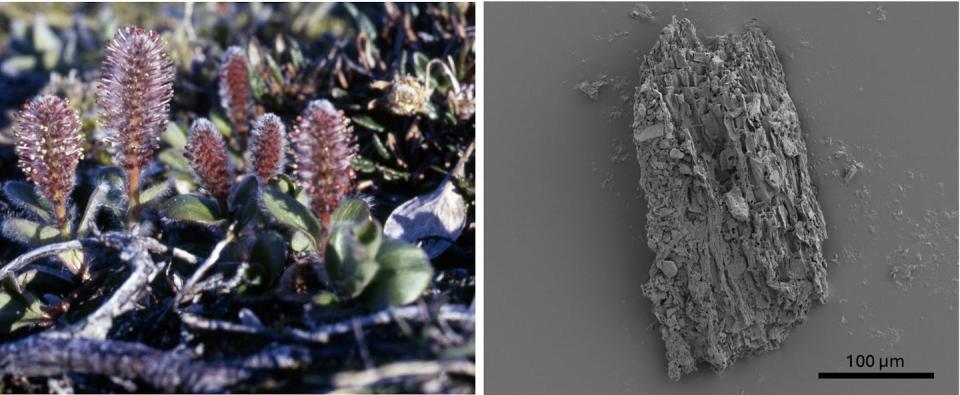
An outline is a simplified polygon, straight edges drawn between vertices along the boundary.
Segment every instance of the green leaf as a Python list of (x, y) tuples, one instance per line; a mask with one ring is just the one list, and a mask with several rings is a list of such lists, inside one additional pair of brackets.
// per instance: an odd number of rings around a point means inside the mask
[(55, 227), (43, 225), (29, 220), (17, 218), (11, 218), (4, 221), (2, 229), (3, 234), (10, 238), (32, 246), (39, 246), (62, 240), (60, 230)]
[(331, 223), (335, 225), (339, 223), (362, 223), (370, 220), (371, 216), (370, 209), (366, 202), (360, 199), (351, 199), (341, 203), (331, 216)]
[(371, 42), (371, 45), (376, 46), (376, 41), (379, 36), (377, 29), (373, 22), (363, 13), (358, 10), (353, 4), (347, 3), (343, 3), (344, 7), (355, 21), (356, 22), (356, 26), (359, 32), (364, 33)]
[(13, 56), (3, 61), (0, 67), (6, 73), (12, 75), (16, 75), (22, 72), (35, 69), (37, 62), (36, 57), (28, 55), (22, 55), (18, 56)]
[(328, 274), (338, 294), (347, 299), (356, 298), (374, 278), (380, 267), (375, 259), (382, 240), (380, 226), (374, 221), (368, 221), (364, 223), (348, 223), (334, 228), (327, 246), (325, 266)]
[(380, 267), (375, 277), (359, 299), (370, 308), (380, 308), (392, 305), (403, 305), (415, 301), (424, 291), (430, 283), (433, 275), (432, 267), (424, 251), (414, 245), (399, 241), (387, 239), (382, 243), (376, 259)]
[(185, 148), (187, 141), (187, 134), (184, 129), (174, 122), (169, 122), (166, 129), (161, 137), (163, 141), (167, 143), (172, 148), (181, 150)]
[(285, 80), (283, 75), (277, 63), (274, 59), (270, 54), (264, 54), (268, 65), (273, 77), (278, 84), (284, 84)]
[(142, 205), (147, 205), (153, 202), (160, 201), (170, 193), (173, 189), (170, 182), (164, 182), (159, 184), (152, 186), (141, 192), (140, 199)]
[(190, 165), (187, 159), (183, 155), (183, 151), (171, 148), (161, 151), (158, 157), (161, 163), (167, 165), (170, 169), (190, 173)]
[(316, 295), (312, 300), (314, 304), (325, 306), (329, 306), (340, 301), (334, 293), (324, 291)]
[(361, 156), (362, 155), (357, 155), (354, 159), (351, 165), (357, 171), (361, 173), (372, 173), (376, 172), (377, 168), (376, 164), (369, 159)]
[(286, 257), (285, 252), (286, 251), (284, 239), (277, 232), (269, 231), (258, 236), (256, 241), (252, 248), (250, 260), (264, 275), (261, 284), (268, 289), (274, 285), (282, 273)]
[(429, 62), (429, 58), (421, 52), (415, 52), (413, 58), (415, 76), (421, 81), (425, 81), (426, 73), (426, 67)]
[(321, 224), (311, 212), (311, 211), (290, 195), (279, 191), (274, 188), (268, 187), (262, 193), (262, 197), (263, 207), (268, 215), (280, 223), (293, 229), (302, 232), (310, 238), (311, 244), (316, 246), (318, 237), (321, 233)]
[(379, 156), (385, 160), (391, 160), (392, 156), (391, 155), (385, 146), (377, 135), (372, 135), (372, 139), (374, 143), (374, 146)]
[(194, 195), (179, 195), (167, 200), (164, 206), (164, 211), (168, 219), (191, 222), (209, 225), (215, 225), (220, 224), (224, 221), (219, 211), (218, 205), (214, 200)]
[(41, 54), (44, 68), (47, 70), (51, 70), (56, 67), (59, 62), (63, 43), (54, 31), (50, 28), (42, 14), (36, 14), (32, 30), (32, 44), (35, 50)]
[(3, 190), (9, 201), (18, 207), (36, 216), (45, 223), (53, 222), (54, 218), (52, 205), (48, 200), (36, 193), (33, 185), (20, 181), (9, 181), (3, 185)]
[(258, 193), (258, 187), (256, 178), (252, 176), (247, 176), (238, 184), (230, 197), (229, 204), (232, 218), (236, 221), (238, 229), (242, 229), (249, 223), (255, 220), (259, 213), (257, 193)]
[(293, 64), (294, 68), (298, 70), (303, 69), (306, 64), (302, 51), (299, 45), (296, 40), (289, 40), (290, 48), (289, 54), (290, 54), (291, 63)]
[(352, 118), (353, 122), (358, 125), (376, 132), (384, 132), (385, 128), (373, 119), (371, 116), (364, 114)]
[(275, 189), (280, 192), (287, 194), (291, 196), (297, 196), (299, 189), (294, 181), (288, 176), (284, 174), (279, 174), (273, 178), (269, 182), (269, 186)]
[(349, 95), (349, 92), (341, 88), (340, 88), (335, 87), (331, 89), (331, 97), (335, 99), (339, 99), (345, 97)]
[(248, 72), (248, 77), (250, 82), (250, 86), (251, 92), (254, 98), (258, 102), (263, 102), (264, 98), (268, 92), (268, 88), (265, 81), (259, 76), (255, 69), (251, 68)]
[(309, 250), (315, 250), (315, 247), (313, 239), (302, 232), (295, 231), (291, 239), (291, 249), (296, 252), (301, 252)]
[(74, 274), (78, 274), (82, 268), (84, 264), (84, 254), (82, 250), (70, 250), (57, 254), (57, 257), (63, 262), (65, 266), (70, 272)]
[(21, 294), (15, 294), (7, 289), (0, 292), (0, 334), (6, 335), (22, 327), (31, 325), (39, 322), (44, 316), (43, 312), (44, 306), (39, 299), (26, 291)]
[(232, 135), (232, 129), (229, 122), (219, 113), (214, 112), (210, 114), (210, 119), (224, 137), (228, 142)]

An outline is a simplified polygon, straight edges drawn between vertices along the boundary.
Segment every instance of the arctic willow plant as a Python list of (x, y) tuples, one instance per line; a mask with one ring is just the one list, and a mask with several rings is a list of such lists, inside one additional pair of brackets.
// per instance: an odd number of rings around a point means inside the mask
[[(201, 195), (179, 195), (168, 200), (164, 210), (167, 220), (196, 223), (229, 231), (227, 224), (236, 224), (233, 228), (239, 238), (254, 236), (256, 240), (238, 245), (252, 245), (251, 250), (240, 255), (250, 256), (261, 272), (274, 277), (261, 279), (261, 283), (272, 284), (283, 265), (285, 252), (277, 234), (269, 230), (271, 224), (278, 224), (288, 230), (290, 247), (293, 251), (314, 256), (326, 272), (332, 290), (342, 301), (372, 307), (411, 303), (418, 298), (432, 278), (432, 269), (426, 253), (414, 244), (384, 238), (381, 224), (372, 217), (367, 203), (362, 200), (346, 198), (355, 189), (355, 175), (351, 164), (357, 150), (349, 119), (328, 100), (317, 100), (310, 103), (295, 121), (295, 128), (290, 138), (299, 185), (282, 172), (288, 144), (283, 121), (277, 115), (268, 113), (259, 117), (251, 131), (247, 155), (250, 171), (233, 185), (221, 132), (204, 119), (194, 122), (186, 147), (185, 155), (198, 182), (209, 196), (222, 201), (226, 189), (231, 191), (225, 204), (216, 204)], [(299, 263), (286, 269), (300, 268)]]
[(63, 234), (69, 234), (71, 230), (68, 214), (68, 198), (74, 188), (77, 164), (84, 157), (81, 148), (83, 137), (80, 131), (80, 123), (78, 114), (70, 108), (69, 100), (50, 95), (42, 95), (28, 102), (17, 117), (14, 133), (17, 141), (15, 150), (19, 159), (19, 165), (29, 181), (33, 183), (40, 194), (52, 203), (56, 222)]
[(356, 142), (349, 119), (345, 117), (343, 112), (337, 109), (328, 100), (317, 100), (311, 102), (297, 121), (292, 137), (299, 180), (306, 189), (313, 208), (320, 216), (324, 227), (329, 225), (331, 216), (341, 200), (353, 190), (356, 176), (351, 164), (356, 155), (357, 149)]
[(126, 27), (119, 30), (107, 47), (97, 99), (101, 111), (101, 122), (106, 132), (106, 141), (111, 147), (114, 161), (126, 171), (130, 218), (136, 222), (140, 208), (140, 178), (142, 170), (152, 161), (159, 147), (159, 136), (166, 128), (169, 106), (173, 93), (174, 65), (166, 53), (165, 44), (158, 33), (137, 27)]
[[(69, 197), (74, 188), (76, 168), (82, 158), (80, 121), (67, 100), (45, 94), (29, 102), (18, 116), (15, 129), (20, 166), (36, 188), (20, 181), (4, 184), (4, 193), (31, 218), (7, 218), (3, 225), (4, 233), (33, 246), (89, 235), (96, 228), (101, 207), (110, 209), (112, 222), (126, 214), (131, 223), (154, 218), (138, 216), (141, 208), (162, 200), (159, 225), (178, 222), (195, 223), (227, 234), (224, 255), (247, 261), (259, 269), (259, 287), (272, 287), (283, 270), (304, 268), (301, 263), (312, 262), (327, 273), (328, 286), (342, 302), (367, 307), (409, 303), (417, 299), (431, 281), (432, 269), (426, 252), (411, 243), (384, 237), (382, 224), (372, 217), (366, 201), (348, 198), (355, 190), (356, 177), (352, 164), (357, 154), (357, 145), (350, 119), (329, 100), (313, 100), (295, 120), (289, 143), (284, 120), (271, 112), (256, 118), (243, 51), (229, 50), (221, 68), (221, 93), (234, 130), (223, 130), (204, 117), (193, 121), (182, 152), (201, 191), (166, 197), (170, 183), (159, 183), (141, 191), (141, 175), (157, 154), (160, 134), (166, 130), (174, 73), (158, 33), (133, 27), (120, 29), (107, 47), (97, 99), (102, 110), (100, 116), (116, 167), (104, 167), (77, 223), (71, 221)], [(235, 176), (227, 143), (245, 147), (246, 164)], [(83, 252), (72, 250), (59, 256), (74, 273), (83, 273)], [(283, 172), (287, 155), (292, 153), (296, 182)], [(287, 264), (287, 248), (306, 257)], [(249, 145), (237, 140), (249, 138)]]
[[(19, 166), (33, 186), (20, 181), (9, 181), (3, 185), (3, 191), (9, 201), (18, 208), (23, 217), (10, 217), (3, 220), (2, 232), (8, 237), (32, 247), (43, 245), (73, 237), (74, 229), (69, 203), (71, 194), (75, 187), (76, 169), (83, 157), (81, 128), (78, 115), (70, 106), (69, 100), (50, 95), (41, 95), (28, 102), (16, 118), (14, 129)], [(83, 255), (75, 250), (56, 254), (69, 270), (75, 274), (81, 273), (83, 265)], [(86, 229), (81, 222), (77, 233), (84, 233)]]

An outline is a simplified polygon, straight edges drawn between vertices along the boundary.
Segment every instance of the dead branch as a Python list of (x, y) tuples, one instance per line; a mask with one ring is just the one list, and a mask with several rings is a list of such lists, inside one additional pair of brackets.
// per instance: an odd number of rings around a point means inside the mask
[[(223, 331), (256, 335), (271, 338), (279, 338), (316, 343), (328, 343), (331, 337), (341, 335), (354, 333), (354, 325), (358, 325), (362, 328), (391, 323), (398, 319), (407, 320), (425, 320), (430, 318), (421, 312), (419, 306), (403, 306), (405, 307), (387, 309), (371, 314), (339, 322), (321, 325), (313, 330), (306, 330), (294, 328), (288, 329), (282, 332), (275, 332), (264, 326), (240, 323), (206, 318), (195, 314), (183, 312), (179, 315), (184, 324), (193, 329), (212, 331)], [(471, 311), (468, 306), (458, 305), (446, 305), (441, 307), (436, 319), (447, 321), (456, 321), (465, 322), (472, 319)]]
[(175, 258), (190, 264), (196, 264), (200, 261), (198, 257), (184, 250), (177, 248), (168, 246), (153, 238), (147, 237), (141, 237), (141, 239), (152, 253), (157, 254), (164, 254), (168, 253)]
[[(156, 388), (166, 392), (219, 392), (251, 377), (255, 371), (236, 361), (208, 362), (195, 360), (192, 355), (184, 351), (162, 351), (141, 344), (121, 341), (80, 339), (57, 339), (45, 338), (38, 335), (14, 342), (0, 345), (0, 372), (7, 375), (24, 376), (55, 376), (70, 373), (98, 374), (107, 376), (141, 380)], [(272, 367), (270, 361), (285, 361), (290, 357), (259, 355), (255, 358), (261, 368), (279, 368), (275, 362)], [(289, 353), (289, 349), (275, 349), (275, 353)]]
[(21, 255), (0, 269), (0, 280), (5, 279), (9, 274), (13, 273), (30, 263), (40, 259), (56, 255), (63, 252), (82, 249), (85, 243), (89, 243), (92, 239), (86, 239), (82, 240), (75, 240), (52, 244), (37, 248)]
[(176, 299), (176, 305), (180, 304), (191, 297), (195, 296), (196, 292), (195, 287), (197, 283), (210, 268), (219, 260), (220, 255), (225, 247), (234, 240), (235, 236), (234, 228), (236, 224), (231, 224), (226, 233), (226, 237), (216, 244), (210, 255), (204, 262), (194, 273), (189, 279), (181, 290)]
[[(128, 236), (112, 232), (103, 235), (99, 238), (88, 238), (51, 244), (36, 248), (19, 256), (9, 263), (0, 268), (0, 280), (4, 279), (12, 273), (17, 272), (25, 266), (35, 261), (69, 251), (81, 250), (87, 246), (99, 244), (111, 245), (109, 241), (126, 240)], [(195, 264), (200, 260), (194, 255), (181, 249), (167, 246), (155, 239), (147, 237), (136, 238), (143, 241), (150, 252), (160, 254), (170, 254), (174, 257), (188, 263)]]
[(409, 377), (436, 376), (443, 373), (453, 373), (470, 376), (475, 376), (475, 363), (465, 360), (454, 360), (452, 361), (409, 361), (392, 363), (375, 368), (361, 371), (345, 372), (338, 373), (333, 376), (333, 383), (337, 388), (331, 392), (338, 393), (353, 393), (382, 382), (393, 381)]
[(132, 238), (122, 252), (120, 258), (133, 267), (133, 271), (124, 283), (116, 289), (110, 299), (94, 312), (65, 330), (46, 333), (44, 335), (55, 338), (70, 337), (78, 337), (92, 339), (105, 339), (113, 324), (113, 319), (133, 309), (138, 301), (150, 292), (149, 285), (162, 270), (165, 263), (158, 264), (153, 261), (144, 243), (138, 238)]

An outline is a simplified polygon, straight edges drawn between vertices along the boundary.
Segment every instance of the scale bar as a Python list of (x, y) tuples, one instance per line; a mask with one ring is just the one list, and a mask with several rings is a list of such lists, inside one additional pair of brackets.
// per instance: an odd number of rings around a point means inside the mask
[(818, 372), (818, 379), (934, 379), (934, 372)]

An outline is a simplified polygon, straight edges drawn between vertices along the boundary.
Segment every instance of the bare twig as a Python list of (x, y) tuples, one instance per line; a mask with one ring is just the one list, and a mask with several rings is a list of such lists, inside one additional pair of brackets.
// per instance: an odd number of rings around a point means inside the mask
[(168, 246), (153, 238), (147, 237), (141, 237), (142, 240), (150, 251), (151, 252), (157, 254), (170, 254), (174, 257), (190, 264), (196, 264), (200, 261), (198, 257), (184, 250), (177, 248)]
[[(98, 238), (87, 238), (51, 244), (36, 248), (19, 256), (9, 263), (0, 268), (0, 280), (4, 279), (12, 273), (18, 271), (30, 263), (48, 257), (57, 255), (64, 252), (81, 250), (86, 246), (94, 244), (102, 244), (116, 248), (120, 248), (128, 236), (112, 232), (102, 235)], [(188, 263), (195, 264), (200, 260), (194, 255), (181, 249), (167, 246), (155, 239), (146, 237), (140, 237), (150, 252), (161, 254), (169, 253), (174, 257)]]
[[(33, 336), (16, 342), (0, 345), (0, 373), (19, 376), (53, 376), (71, 373), (99, 374), (130, 379), (139, 379), (164, 392), (219, 392), (251, 377), (254, 370), (232, 361), (214, 362), (195, 361), (193, 356), (182, 351), (163, 352), (141, 344), (121, 341), (78, 339), (56, 339)], [(259, 360), (284, 360), (277, 358), (259, 358)]]
[(356, 340), (359, 351), (365, 367), (367, 370), (374, 368), (374, 364), (370, 355), (369, 349), (366, 342), (362, 327), (358, 319), (354, 318), (351, 322), (354, 336)]
[(408, 361), (392, 363), (375, 368), (361, 371), (345, 372), (338, 373), (333, 376), (333, 383), (338, 388), (331, 392), (338, 393), (349, 393), (366, 388), (381, 382), (398, 380), (409, 377), (434, 376), (443, 373), (453, 373), (470, 376), (475, 376), (475, 363), (465, 360), (455, 360), (451, 361)]
[(228, 277), (224, 274), (220, 273), (216, 273), (208, 278), (197, 283), (194, 288), (194, 293), (199, 293), (216, 290), (222, 293), (228, 292), (238, 287), (245, 278), (247, 271), (251, 268), (247, 262), (242, 262), (237, 265), (235, 272), (232, 276)]
[(124, 283), (116, 289), (110, 299), (93, 313), (64, 331), (40, 334), (52, 337), (78, 337), (92, 339), (105, 339), (113, 324), (113, 319), (133, 309), (138, 301), (150, 292), (149, 285), (161, 270), (164, 263), (158, 264), (154, 262), (143, 242), (137, 238), (132, 238), (121, 254), (121, 258), (133, 267), (133, 271)]
[[(418, 306), (406, 306), (398, 308), (388, 309), (364, 316), (356, 317), (349, 320), (328, 324), (321, 325), (313, 330), (306, 330), (291, 328), (279, 333), (260, 325), (253, 325), (206, 318), (195, 314), (185, 313), (180, 314), (183, 323), (192, 328), (211, 331), (224, 331), (249, 334), (273, 338), (280, 338), (317, 343), (328, 343), (331, 337), (341, 335), (353, 333), (355, 323), (361, 327), (366, 327), (391, 323), (398, 319), (411, 320), (419, 319), (423, 320), (429, 318), (423, 314)], [(472, 312), (467, 306), (459, 305), (447, 305), (442, 306), (436, 318), (440, 320), (461, 322), (472, 320)]]
[(4, 279), (9, 275), (17, 271), (27, 264), (40, 259), (59, 254), (66, 251), (81, 250), (85, 242), (89, 242), (90, 239), (76, 240), (52, 244), (37, 248), (21, 255), (0, 269), (0, 280)]
[(195, 287), (197, 283), (206, 273), (219, 259), (220, 255), (225, 247), (234, 240), (235, 235), (234, 230), (235, 224), (231, 224), (226, 233), (226, 237), (215, 245), (214, 249), (209, 256), (187, 281), (181, 291), (178, 295), (176, 301), (177, 306), (187, 299), (193, 297), (195, 293)]
[(241, 323), (237, 323), (221, 320), (210, 319), (191, 313), (180, 313), (181, 321), (190, 328), (211, 331), (223, 331), (248, 334), (254, 334), (269, 337), (276, 337), (276, 335), (263, 326), (253, 325)]

